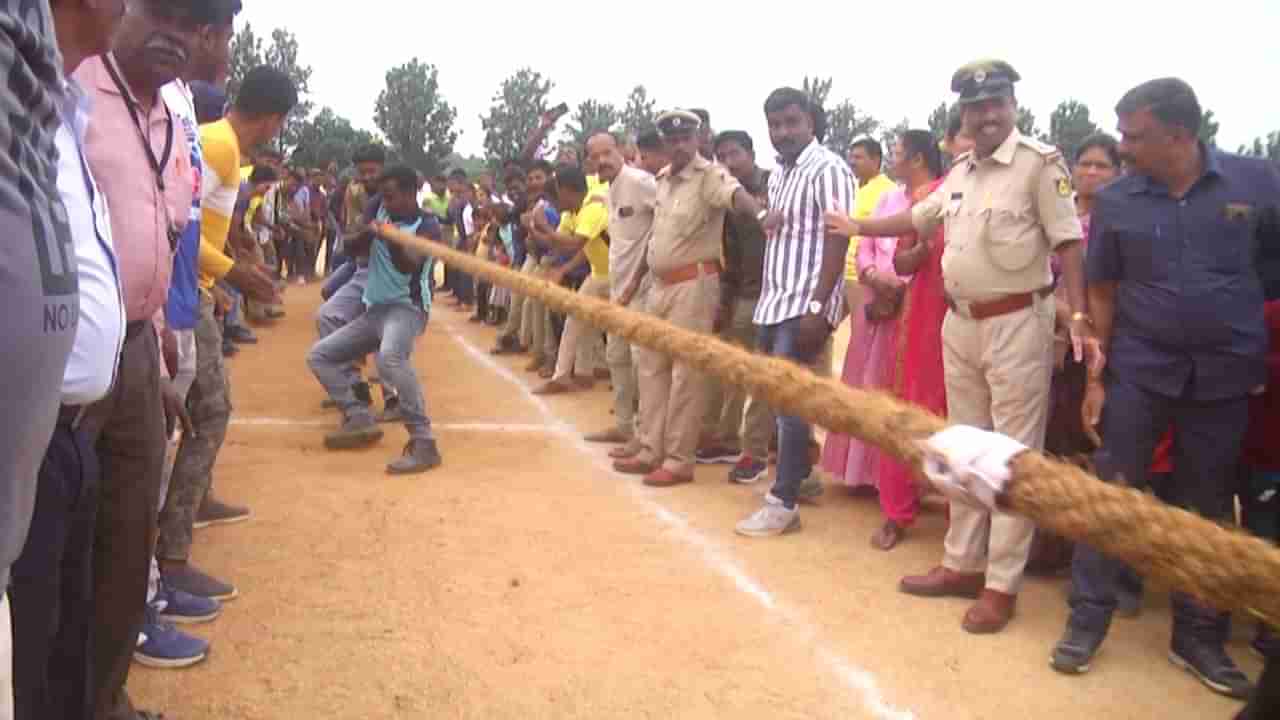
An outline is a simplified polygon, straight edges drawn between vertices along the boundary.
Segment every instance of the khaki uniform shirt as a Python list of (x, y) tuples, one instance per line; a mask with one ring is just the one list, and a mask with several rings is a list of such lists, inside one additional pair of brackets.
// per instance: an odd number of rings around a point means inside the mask
[(720, 260), (726, 210), (731, 208), (734, 193), (742, 186), (725, 167), (697, 156), (678, 173), (672, 174), (669, 167), (662, 170), (658, 176), (652, 239), (649, 244), (647, 262), (652, 271), (659, 275), (699, 262)]
[(921, 235), (931, 232), (940, 221), (945, 223), (946, 244), (941, 262), (946, 293), (960, 302), (984, 301), (1014, 294), (1038, 291), (1053, 284), (1048, 254), (1065, 243), (1082, 240), (1083, 233), (1073, 202), (1069, 173), (1058, 149), (1022, 136), (1016, 129), (989, 158), (978, 160), (972, 152), (961, 156), (942, 185), (912, 210), (913, 224)]

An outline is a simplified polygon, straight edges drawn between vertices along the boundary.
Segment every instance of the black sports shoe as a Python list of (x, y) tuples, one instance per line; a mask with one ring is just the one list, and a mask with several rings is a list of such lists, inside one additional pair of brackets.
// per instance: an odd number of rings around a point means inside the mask
[(442, 462), (435, 440), (413, 439), (406, 445), (402, 457), (388, 464), (387, 473), (393, 475), (401, 475), (422, 473), (439, 466)]
[(1238, 699), (1248, 699), (1253, 690), (1253, 685), (1225, 651), (1224, 647), (1220, 644), (1194, 640), (1179, 642), (1175, 640), (1171, 647), (1169, 658), (1172, 664), (1191, 673), (1212, 690), (1223, 695)]
[(1053, 669), (1066, 674), (1082, 674), (1089, 671), (1093, 657), (1095, 656), (1105, 637), (1105, 633), (1080, 629), (1069, 624), (1063, 636), (1055, 646), (1051, 654), (1050, 664)]

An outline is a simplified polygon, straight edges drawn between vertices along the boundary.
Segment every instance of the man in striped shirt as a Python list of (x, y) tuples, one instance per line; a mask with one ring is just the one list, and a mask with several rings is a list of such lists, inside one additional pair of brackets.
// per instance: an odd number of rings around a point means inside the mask
[[(854, 206), (853, 174), (841, 158), (820, 144), (825, 131), (825, 114), (800, 89), (780, 88), (769, 96), (764, 105), (772, 141), (780, 156), (780, 168), (771, 174), (768, 188), (769, 214), (764, 223), (768, 233), (762, 292), (754, 315), (761, 351), (808, 365), (817, 359), (834, 328), (843, 320), (843, 268), (849, 240), (825, 233), (823, 214), (834, 210), (848, 214)], [(812, 431), (810, 424), (800, 417), (782, 415), (778, 416), (778, 462), (775, 483), (760, 510), (737, 525), (737, 533), (756, 538), (777, 535), (799, 529), (797, 498), (800, 485), (813, 472), (809, 448)]]

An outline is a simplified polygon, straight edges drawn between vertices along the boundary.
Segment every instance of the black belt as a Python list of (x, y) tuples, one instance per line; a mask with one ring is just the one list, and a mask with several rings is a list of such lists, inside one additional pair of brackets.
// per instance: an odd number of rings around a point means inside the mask
[(151, 322), (148, 320), (143, 320), (126, 323), (125, 342), (127, 344), (137, 337), (137, 335)]
[(80, 418), (83, 410), (85, 406), (79, 405), (67, 405), (65, 404), (60, 407), (57, 423), (61, 426), (74, 426)]

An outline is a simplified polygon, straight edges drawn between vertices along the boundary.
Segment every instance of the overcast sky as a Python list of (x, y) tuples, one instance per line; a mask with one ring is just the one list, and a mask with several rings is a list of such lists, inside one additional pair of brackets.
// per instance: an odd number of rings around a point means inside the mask
[(762, 162), (773, 156), (761, 107), (766, 94), (779, 85), (800, 85), (805, 74), (834, 77), (829, 106), (846, 98), (889, 126), (907, 117), (914, 126), (925, 126), (929, 112), (943, 100), (950, 102), (949, 79), (955, 68), (977, 57), (999, 57), (1011, 63), (1022, 76), (1017, 95), (1046, 131), (1050, 112), (1061, 99), (1076, 98), (1089, 105), (1094, 121), (1110, 132), (1115, 127), (1114, 104), (1127, 88), (1150, 78), (1176, 74), (1189, 82), (1220, 123), (1219, 144), (1229, 150), (1280, 127), (1280, 0), (1220, 0), (1211, 4), (1082, 0), (1067, 2), (988, 0), (983, 3), (906, 2), (863, 4), (796, 0), (766, 3), (749, 12), (743, 3), (720, 0), (655, 0), (599, 4), (553, 0), (534, 2), (434, 2), (415, 0), (358, 0), (353, 4), (290, 0), (246, 0), (238, 24), (251, 23), (260, 37), (281, 26), (298, 36), (301, 62), (312, 66), (311, 97), (317, 108), (327, 105), (359, 126), (374, 130), (373, 109), (387, 69), (416, 57), (438, 66), (441, 92), (458, 109), (459, 153), (481, 154), (483, 135), (480, 122), (502, 80), (525, 64), (553, 79), (552, 104), (594, 98), (622, 105), (633, 85), (643, 83), (660, 108), (706, 106), (715, 129), (746, 129), (754, 138)]

